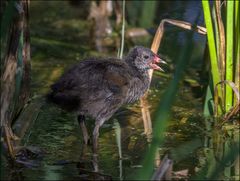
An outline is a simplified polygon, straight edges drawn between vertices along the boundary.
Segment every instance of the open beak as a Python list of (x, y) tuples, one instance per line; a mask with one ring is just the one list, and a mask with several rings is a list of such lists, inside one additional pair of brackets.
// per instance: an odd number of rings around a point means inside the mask
[(158, 63), (167, 64), (166, 62), (159, 57), (159, 55), (155, 54), (154, 57), (153, 61), (150, 63), (150, 67), (155, 70), (159, 70), (163, 72), (165, 71), (160, 67), (156, 64)]

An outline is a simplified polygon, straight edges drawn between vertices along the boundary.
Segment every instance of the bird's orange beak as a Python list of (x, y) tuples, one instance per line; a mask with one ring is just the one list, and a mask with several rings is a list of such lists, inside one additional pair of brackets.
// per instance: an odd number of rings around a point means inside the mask
[(164, 72), (164, 70), (156, 64), (159, 63), (168, 64), (166, 62), (159, 57), (159, 55), (155, 54), (153, 60), (150, 64), (150, 67), (155, 70), (159, 70)]

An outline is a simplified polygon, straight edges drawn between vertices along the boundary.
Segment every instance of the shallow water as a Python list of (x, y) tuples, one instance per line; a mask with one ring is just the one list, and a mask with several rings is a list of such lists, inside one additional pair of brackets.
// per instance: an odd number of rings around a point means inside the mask
[[(29, 180), (33, 179), (40, 180), (58, 180), (88, 178), (92, 175), (83, 174), (78, 167), (80, 161), (83, 167), (88, 170), (92, 171), (91, 160), (92, 151), (89, 145), (85, 150), (83, 155), (83, 145), (81, 131), (74, 115), (65, 112), (53, 105), (45, 103), (42, 107), (38, 117), (31, 130), (25, 138), (24, 142), (27, 145), (35, 146), (42, 149), (46, 152), (39, 166), (35, 168), (23, 168), (21, 174), (25, 180)], [(140, 109), (137, 103), (121, 110), (110, 120), (104, 124), (100, 132), (99, 143), (99, 167), (102, 173), (109, 175), (115, 180), (126, 179), (133, 176), (132, 174), (141, 168), (141, 161), (148, 146), (146, 135), (143, 134), (144, 130)], [(201, 115), (197, 113), (202, 109), (196, 107), (198, 100), (194, 101), (184, 106), (177, 103), (186, 99), (186, 90), (180, 94), (172, 111), (174, 116), (170, 120), (164, 143), (160, 151), (163, 155), (166, 150), (173, 150), (180, 145), (195, 139), (201, 139), (196, 128), (201, 120)], [(197, 165), (197, 156), (195, 152), (190, 152), (184, 160), (178, 160), (174, 165), (174, 169), (193, 168)], [(152, 106), (150, 110), (155, 111), (158, 100), (156, 98), (165, 90), (152, 89), (150, 93), (149, 99)], [(116, 137), (116, 121), (120, 124), (121, 138), (120, 136), (123, 159), (119, 160), (119, 152)], [(165, 86), (164, 83), (160, 83), (155, 76), (155, 87), (160, 87)], [(91, 131), (94, 124), (92, 120), (87, 120), (87, 126)], [(175, 158), (176, 153), (172, 152), (172, 157)], [(190, 110), (188, 106), (193, 106)], [(161, 78), (161, 81), (166, 81)]]

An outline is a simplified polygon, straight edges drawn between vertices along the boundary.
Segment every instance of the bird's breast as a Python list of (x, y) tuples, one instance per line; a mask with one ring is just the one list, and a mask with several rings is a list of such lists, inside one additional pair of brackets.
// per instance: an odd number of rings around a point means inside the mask
[(148, 89), (150, 85), (150, 79), (148, 77), (144, 77), (144, 79), (141, 79), (137, 78), (131, 81), (130, 83), (130, 87), (127, 93), (126, 98), (126, 103), (132, 103), (136, 101), (141, 98)]

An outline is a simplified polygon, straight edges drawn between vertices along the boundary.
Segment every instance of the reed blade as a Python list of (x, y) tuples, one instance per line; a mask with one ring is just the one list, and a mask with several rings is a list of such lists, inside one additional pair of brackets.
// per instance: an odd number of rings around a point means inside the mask
[[(207, 30), (207, 35), (209, 51), (210, 55), (211, 71), (213, 82), (213, 86), (220, 82), (220, 75), (218, 66), (218, 62), (216, 50), (216, 46), (214, 34), (213, 28), (212, 17), (211, 17), (209, 1), (203, 0), (202, 0), (202, 4), (204, 13), (204, 17)], [(220, 88), (219, 91), (220, 93)]]
[[(226, 35), (226, 80), (231, 81), (233, 81), (233, 58), (234, 60), (233, 53), (233, 34), (234, 16), (234, 1), (227, 1), (227, 19), (226, 26), (227, 24)], [(226, 89), (226, 94), (225, 107), (226, 111), (230, 110), (233, 104), (233, 94), (232, 89), (228, 86), (226, 86), (225, 91)]]

